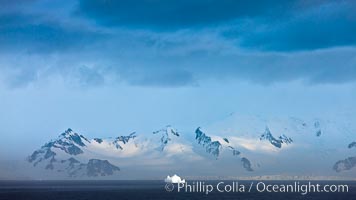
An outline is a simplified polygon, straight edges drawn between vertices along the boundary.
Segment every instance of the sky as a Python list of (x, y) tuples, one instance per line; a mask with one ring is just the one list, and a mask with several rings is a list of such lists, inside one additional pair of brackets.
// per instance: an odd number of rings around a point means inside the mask
[(219, 0), (133, 0), (129, 1), (95, 0), (0, 0), (0, 135), (5, 142), (0, 147), (0, 158), (22, 158), (69, 127), (89, 137), (99, 137), (127, 134), (133, 131), (151, 132), (169, 124), (188, 132), (222, 118), (230, 113), (300, 116), (318, 116), (328, 113), (355, 112), (356, 88), (356, 3), (351, 0), (325, 1), (315, 0), (267, 1)]

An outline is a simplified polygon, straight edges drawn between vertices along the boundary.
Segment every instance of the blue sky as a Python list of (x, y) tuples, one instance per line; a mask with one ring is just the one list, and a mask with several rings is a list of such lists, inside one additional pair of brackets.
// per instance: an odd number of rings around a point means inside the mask
[[(0, 0), (0, 133), (10, 142), (0, 147), (1, 153), (6, 148), (24, 154), (59, 134), (65, 128), (71, 127), (90, 136), (124, 134), (136, 130), (151, 131), (168, 124), (176, 125), (185, 130), (190, 130), (226, 116), (232, 111), (250, 114), (317, 115), (327, 112), (355, 112), (356, 48), (356, 4), (352, 1), (263, 1), (215, 0), (145, 1), (141, 0), (123, 1), (99, 0), (76, 1), (72, 0)], [(15, 144), (26, 144), (31, 141), (23, 150), (17, 150)]]

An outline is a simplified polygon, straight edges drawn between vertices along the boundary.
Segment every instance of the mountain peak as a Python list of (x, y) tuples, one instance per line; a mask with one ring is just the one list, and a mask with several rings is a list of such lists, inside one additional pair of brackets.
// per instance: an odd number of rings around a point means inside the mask
[(61, 135), (64, 136), (68, 136), (76, 134), (76, 132), (75, 134), (71, 128), (68, 128), (68, 129), (64, 131)]
[(80, 135), (76, 133), (70, 128), (69, 128), (61, 134), (58, 139), (59, 140), (66, 140), (66, 142), (74, 143), (82, 147), (85, 146), (86, 146), (84, 142), (85, 141), (89, 143), (90, 143), (90, 141), (82, 135)]

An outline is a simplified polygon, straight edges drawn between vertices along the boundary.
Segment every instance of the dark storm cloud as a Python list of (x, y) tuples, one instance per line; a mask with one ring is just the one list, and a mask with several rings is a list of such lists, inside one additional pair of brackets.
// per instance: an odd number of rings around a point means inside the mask
[[(192, 0), (171, 1), (165, 0), (134, 0), (130, 1), (92, 0), (81, 0), (76, 3), (72, 1), (16, 1), (0, 0), (0, 70), (9, 72), (6, 78), (14, 85), (22, 86), (52, 74), (71, 78), (85, 86), (104, 85), (107, 79), (126, 82), (133, 85), (172, 87), (196, 85), (203, 81), (231, 79), (245, 80), (263, 84), (286, 81), (305, 80), (311, 83), (342, 83), (356, 80), (355, 46), (356, 42), (355, 3), (351, 1), (284, 1)], [(52, 61), (51, 53), (55, 54)]]
[[(88, 30), (83, 27), (76, 27), (69, 23), (63, 23), (61, 17), (53, 17), (56, 16), (66, 16), (68, 11), (59, 10), (54, 9), (52, 13), (50, 9), (45, 7), (54, 5), (56, 1), (54, 1), (47, 5), (45, 1), (35, 0), (0, 0), (0, 51), (4, 51), (8, 52), (13, 51), (19, 51), (43, 53), (58, 52), (85, 46), (103, 37), (103, 34)], [(62, 1), (61, 5), (65, 7), (66, 1)]]
[(0, 50), (9, 52), (13, 50), (16, 51), (37, 52), (44, 53), (68, 50), (85, 46), (105, 36), (99, 33), (68, 27), (66, 27), (54, 21), (37, 21), (38, 16), (19, 14), (4, 14), (0, 16), (0, 44), (1, 42)]
[[(288, 51), (311, 50), (339, 46), (354, 46), (356, 42), (354, 35), (356, 35), (356, 3), (352, 1), (306, 1), (302, 0), (296, 1), (254, 1), (232, 0), (198, 0), (194, 1), (188, 0), (178, 0), (174, 1), (158, 0), (137, 0), (127, 1), (95, 0), (81, 0), (79, 6), (79, 13), (92, 19), (100, 24), (110, 27), (139, 28), (144, 28), (159, 31), (165, 30), (171, 31), (188, 28), (213, 27), (223, 24), (229, 24), (233, 26), (238, 27), (239, 31), (235, 31), (230, 32), (230, 38), (235, 38), (241, 41), (241, 47), (271, 51)], [(240, 24), (241, 20), (247, 20), (252, 22), (251, 29), (245, 29), (245, 23)]]
[(262, 14), (267, 14), (273, 11), (278, 13), (282, 10), (278, 8), (285, 6), (292, 6), (294, 1), (287, 1), (281, 0), (267, 1), (259, 0), (255, 1), (241, 0), (168, 0), (133, 0), (129, 1), (121, 0), (80, 0), (79, 13), (92, 18), (98, 22), (105, 25), (112, 26), (148, 28), (169, 29), (190, 28), (196, 26), (210, 25), (216, 23), (224, 22), (242, 17), (254, 16), (258, 16)]
[(244, 30), (241, 29), (233, 34), (233, 33), (229, 35), (237, 39), (241, 41), (240, 45), (245, 48), (254, 48), (267, 51), (290, 51), (311, 50), (342, 46), (356, 46), (356, 18), (356, 3), (352, 2), (338, 1), (340, 2), (330, 2), (308, 10), (307, 11), (295, 14), (289, 18), (285, 19), (272, 20), (258, 19), (245, 23)]

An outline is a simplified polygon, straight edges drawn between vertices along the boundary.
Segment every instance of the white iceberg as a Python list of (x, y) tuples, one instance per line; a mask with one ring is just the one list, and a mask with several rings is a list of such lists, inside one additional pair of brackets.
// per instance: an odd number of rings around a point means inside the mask
[(171, 177), (172, 176), (167, 176), (165, 180), (165, 182), (170, 183), (185, 183), (185, 179), (180, 179), (182, 178), (175, 174)]

